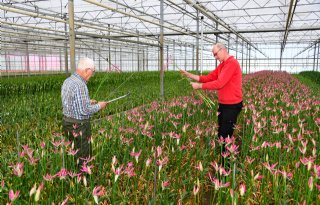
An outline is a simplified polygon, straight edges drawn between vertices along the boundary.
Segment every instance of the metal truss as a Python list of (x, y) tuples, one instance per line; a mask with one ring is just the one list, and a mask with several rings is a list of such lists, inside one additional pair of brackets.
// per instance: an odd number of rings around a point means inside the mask
[[(202, 39), (206, 48), (217, 41), (221, 41), (229, 45), (229, 47), (239, 53), (243, 53), (243, 47), (250, 49), (261, 56), (268, 57), (268, 45), (280, 45), (280, 59), (292, 45), (301, 45), (295, 49), (295, 57), (299, 57), (319, 44), (320, 28), (320, 0), (292, 0), (288, 1), (276, 0), (164, 0), (163, 10), (164, 18), (161, 25), (161, 9), (159, 0), (75, 0), (74, 5), (74, 20), (76, 40), (86, 43), (90, 49), (95, 50), (95, 42), (99, 41), (100, 45), (117, 48), (124, 46), (132, 48), (160, 47), (160, 35), (164, 35), (164, 45), (169, 47), (182, 46), (199, 49), (199, 40)], [(68, 46), (69, 31), (68, 0), (2, 0), (0, 4), (1, 26), (1, 48), (8, 51), (19, 50), (24, 50), (28, 43), (28, 49), (38, 50), (51, 49), (57, 52)], [(255, 54), (246, 51), (245, 55), (255, 56)], [(86, 46), (75, 45), (80, 49)], [(163, 33), (160, 32), (163, 25)]]

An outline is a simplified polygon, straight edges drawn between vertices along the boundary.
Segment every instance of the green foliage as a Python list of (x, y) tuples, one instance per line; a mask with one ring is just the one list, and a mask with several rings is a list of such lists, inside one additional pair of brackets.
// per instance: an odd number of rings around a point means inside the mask
[[(246, 75), (244, 79), (244, 106), (235, 128), (235, 139), (228, 139), (226, 165), (222, 166), (220, 141), (217, 137), (217, 103), (209, 110), (204, 101), (192, 93), (188, 81), (181, 81), (178, 72), (165, 72), (165, 94), (169, 100), (159, 100), (159, 73), (128, 73), (109, 75), (113, 78), (96, 75), (89, 84), (90, 94), (97, 92), (97, 99), (111, 99), (129, 91), (132, 95), (109, 105), (104, 112), (94, 116), (94, 120), (107, 115), (117, 113), (104, 120), (92, 122), (92, 139), (94, 160), (88, 163), (91, 168), (91, 173), (81, 174), (81, 178), (75, 176), (77, 171), (75, 161), (70, 153), (73, 145), (63, 141), (60, 131), (61, 110), (60, 89), (43, 92), (7, 96), (0, 98), (1, 120), (0, 135), (1, 145), (4, 151), (0, 156), (0, 204), (5, 204), (9, 202), (8, 194), (10, 190), (20, 191), (20, 197), (12, 204), (57, 204), (67, 199), (70, 204), (94, 204), (93, 187), (102, 186), (106, 192), (99, 197), (99, 204), (175, 204), (179, 202), (183, 204), (303, 204), (319, 204), (319, 156), (317, 147), (320, 134), (319, 101), (305, 84), (319, 86), (305, 77), (298, 76), (299, 80), (284, 72), (263, 72)], [(45, 187), (41, 192), (39, 202), (29, 195), (32, 186), (38, 186), (43, 182)], [(24, 163), (21, 177), (16, 173), (20, 162)], [(215, 92), (208, 92), (208, 96), (216, 102)], [(69, 172), (68, 176), (60, 176), (63, 167)], [(240, 185), (246, 185), (246, 192), (241, 194)], [(47, 174), (54, 176), (53, 180), (44, 179)], [(138, 159), (132, 156), (141, 150)], [(117, 179), (115, 169), (120, 170)], [(194, 193), (195, 188), (200, 188), (198, 193)], [(98, 93), (97, 88), (101, 83), (101, 89)], [(121, 111), (135, 107), (127, 112)], [(160, 170), (159, 163), (164, 163)], [(190, 96), (175, 97), (187, 94)], [(129, 175), (130, 170), (135, 173)], [(20, 143), (15, 143), (16, 138)]]
[(300, 72), (299, 75), (309, 79), (318, 84), (319, 86), (320, 84), (320, 72), (314, 71), (302, 71), (304, 72)]
[(0, 96), (4, 96), (20, 94), (32, 94), (40, 92), (45, 92), (55, 90), (59, 90), (61, 87), (61, 83), (66, 79), (66, 75), (54, 75), (50, 76), (40, 76), (20, 77), (0, 78)]
[[(20, 133), (23, 141), (26, 141), (29, 135), (38, 130), (41, 134), (48, 133), (59, 130), (62, 117), (61, 95), (60, 90), (63, 82), (67, 77), (64, 75), (55, 75), (53, 76), (38, 76), (14, 78), (0, 78), (0, 111), (0, 132), (2, 135), (0, 148), (3, 146), (15, 146), (15, 140), (16, 130)], [(95, 100), (101, 101), (105, 100), (109, 100), (131, 92), (130, 96), (115, 102), (109, 104), (107, 108), (93, 116), (93, 120), (117, 113), (160, 99), (160, 76), (159, 72), (141, 72), (137, 73), (98, 73), (89, 80), (88, 85), (89, 92), (91, 97), (95, 94), (99, 85), (103, 81)], [(165, 99), (170, 99), (177, 96), (186, 95), (191, 92), (191, 86), (186, 82), (179, 82), (180, 76), (179, 72), (166, 72), (164, 81)], [(34, 126), (34, 130), (29, 128)]]
[(314, 95), (319, 96), (320, 96), (320, 78), (320, 73), (318, 72), (309, 71), (305, 71), (295, 75), (292, 75), (297, 78), (301, 83), (310, 88)]

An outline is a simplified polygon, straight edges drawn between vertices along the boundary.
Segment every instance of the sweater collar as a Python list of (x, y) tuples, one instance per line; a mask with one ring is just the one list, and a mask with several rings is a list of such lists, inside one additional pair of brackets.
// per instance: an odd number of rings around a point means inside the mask
[(86, 84), (87, 84), (87, 81), (82, 78), (79, 74), (75, 72), (73, 75), (80, 80)]

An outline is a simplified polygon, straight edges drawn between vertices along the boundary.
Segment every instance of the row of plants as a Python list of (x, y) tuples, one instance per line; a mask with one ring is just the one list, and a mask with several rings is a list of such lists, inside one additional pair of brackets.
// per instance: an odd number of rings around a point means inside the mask
[[(0, 99), (0, 148), (8, 146), (10, 147), (15, 146), (17, 133), (20, 135), (23, 142), (36, 133), (47, 136), (51, 132), (60, 128), (62, 116), (61, 95), (60, 90), (65, 76), (52, 76), (52, 79), (48, 76), (44, 76), (44, 80), (34, 76), (29, 78), (11, 78), (12, 82), (8, 83), (7, 93), (15, 93), (3, 95)], [(95, 120), (145, 104), (155, 100), (160, 99), (160, 80), (159, 73), (155, 72), (139, 73), (119, 73), (97, 74), (89, 81), (88, 86), (91, 97), (99, 101), (108, 100), (130, 93), (128, 97), (109, 104), (107, 109), (94, 115), (93, 118)], [(190, 88), (185, 81), (179, 81), (181, 78), (177, 72), (166, 72), (165, 75), (164, 87), (165, 99), (169, 99), (178, 96), (186, 94), (190, 92)], [(16, 93), (15, 82), (17, 83), (17, 87), (22, 90), (26, 88), (25, 92), (20, 94)], [(48, 81), (51, 86), (46, 86)]]
[[(8, 96), (26, 94), (32, 94), (60, 90), (63, 82), (68, 76), (64, 74), (56, 74), (58, 75), (35, 76), (31, 76), (4, 78), (0, 78), (0, 96)], [(127, 72), (115, 73), (117, 72), (109, 73), (110, 72), (104, 73), (99, 72), (89, 81), (88, 86), (91, 87), (96, 87), (101, 86), (113, 88), (109, 85), (118, 85), (129, 80), (129, 82), (151, 81), (160, 81), (159, 72)], [(166, 72), (166, 80), (171, 80), (172, 78), (176, 78), (176, 76), (171, 74), (175, 72)]]
[[(93, 146), (93, 156), (79, 169), (73, 156), (75, 152), (72, 143), (63, 137), (59, 130), (53, 130), (47, 134), (38, 134), (39, 130), (49, 127), (40, 128), (28, 136), (28, 140), (21, 143), (19, 137), (13, 150), (7, 149), (1, 157), (0, 194), (0, 202), (18, 204), (33, 204), (40, 203), (49, 204), (84, 203), (121, 204), (248, 204), (320, 204), (320, 163), (317, 151), (320, 133), (319, 99), (310, 92), (309, 88), (287, 73), (264, 71), (244, 76), (244, 107), (236, 127), (235, 135), (225, 140), (217, 138), (217, 103), (210, 110), (203, 100), (189, 91), (191, 95), (173, 98), (165, 101), (153, 101), (125, 112), (121, 112), (93, 123), (93, 135), (91, 139)], [(217, 101), (215, 92), (207, 92), (213, 101)], [(174, 81), (172, 87), (179, 89), (181, 81)], [(227, 150), (221, 155), (221, 144), (226, 144)], [(44, 124), (50, 127), (50, 122)], [(224, 167), (222, 161), (227, 162)]]
[(310, 72), (312, 75), (307, 74), (309, 75), (302, 74), (305, 72), (301, 72), (303, 73), (292, 75), (296, 78), (302, 83), (308, 85), (313, 95), (318, 96), (320, 96), (320, 90), (319, 81), (317, 84), (317, 80), (313, 77), (310, 76), (318, 76), (319, 78), (319, 72), (311, 72), (313, 71)]
[(302, 71), (304, 72), (300, 72), (299, 75), (307, 78), (311, 80), (319, 85), (320, 85), (320, 72), (316, 71)]

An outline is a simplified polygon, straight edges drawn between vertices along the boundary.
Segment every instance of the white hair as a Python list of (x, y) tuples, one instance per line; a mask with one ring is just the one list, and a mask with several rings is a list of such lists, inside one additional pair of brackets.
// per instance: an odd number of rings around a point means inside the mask
[(221, 43), (217, 42), (219, 43), (214, 44), (212, 48), (212, 50), (216, 47), (220, 49), (226, 49), (225, 45)]
[(93, 60), (89, 58), (85, 57), (80, 59), (79, 58), (78, 66), (77, 64), (77, 69), (82, 70), (89, 68), (94, 68), (95, 66)]

